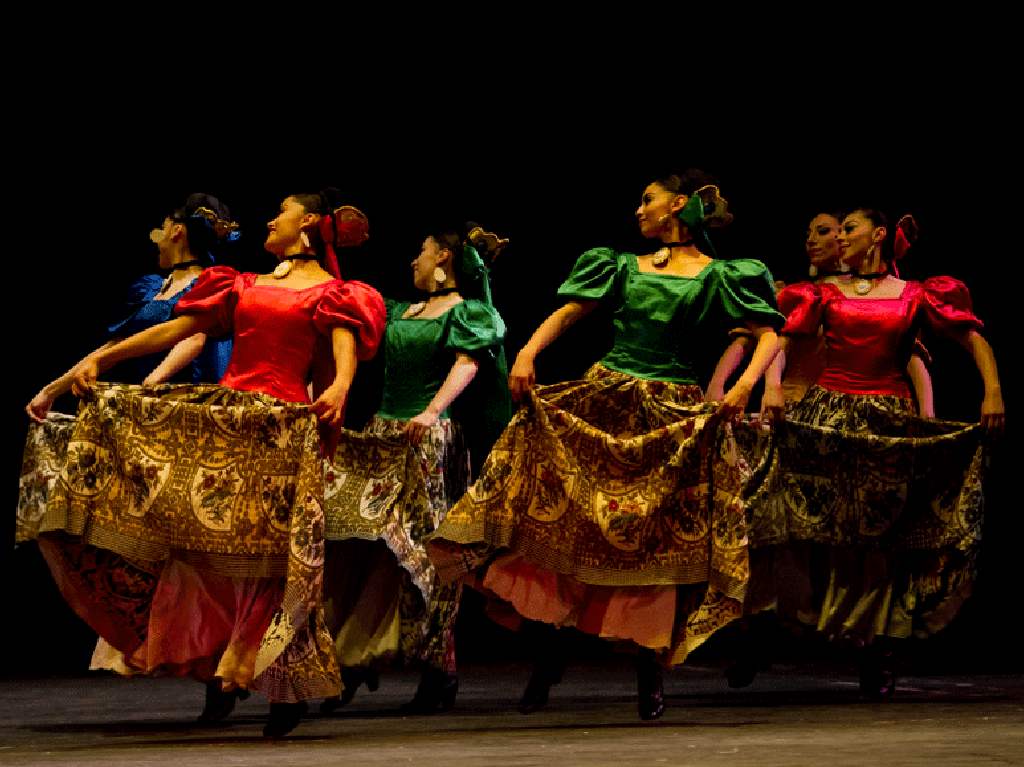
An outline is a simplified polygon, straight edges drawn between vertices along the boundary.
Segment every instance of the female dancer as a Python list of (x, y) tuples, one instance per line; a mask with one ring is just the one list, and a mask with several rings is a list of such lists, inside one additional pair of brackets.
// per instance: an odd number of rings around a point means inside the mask
[[(727, 220), (725, 203), (703, 173), (693, 170), (653, 180), (644, 190), (636, 214), (642, 235), (660, 241), (661, 248), (644, 256), (601, 248), (583, 253), (558, 293), (567, 302), (540, 325), (517, 357), (510, 376), (511, 392), (525, 403), (496, 444), (476, 481), (429, 540), (430, 555), (443, 579), (450, 580), (472, 573), (478, 585), (524, 618), (627, 642), (640, 649), (638, 665), (638, 709), (642, 719), (656, 719), (664, 710), (660, 665), (678, 663), (715, 631), (739, 615), (747, 580), (745, 512), (738, 495), (744, 467), (731, 462), (729, 430), (718, 423), (743, 409), (752, 388), (774, 355), (781, 316), (775, 309), (771, 276), (761, 262), (713, 260), (706, 230), (711, 223)], [(603, 300), (614, 305), (615, 342), (611, 351), (580, 380), (535, 388), (534, 357)], [(729, 327), (746, 323), (759, 341), (750, 365), (724, 399), (717, 415), (704, 406), (694, 359), (704, 359), (708, 347), (724, 348)], [(537, 664), (519, 708), (526, 713), (542, 706), (561, 671), (554, 642)]]
[(762, 554), (775, 556), (794, 546), (811, 547), (828, 561), (821, 575), (802, 565), (816, 557), (788, 557), (789, 583), (802, 582), (814, 608), (809, 618), (820, 631), (863, 647), (861, 685), (866, 695), (892, 695), (895, 679), (890, 648), (876, 638), (929, 634), (947, 625), (970, 592), (980, 532), (982, 451), (977, 427), (916, 419), (905, 371), (922, 325), (957, 340), (970, 352), (985, 385), (980, 426), (991, 431), (1002, 430), (1004, 412), (994, 354), (982, 336), (965, 285), (950, 277), (934, 277), (922, 282), (902, 281), (894, 273), (894, 256), (905, 252), (907, 219), (897, 229), (898, 249), (889, 251), (890, 231), (884, 216), (875, 209), (858, 208), (844, 218), (839, 239), (844, 259), (855, 273), (850, 281), (796, 284), (785, 288), (779, 298), (788, 315), (781, 346), (784, 350), (791, 336), (824, 334), (827, 361), (815, 384), (787, 414), (779, 378), (781, 359), (766, 376), (765, 411), (787, 423), (778, 431), (770, 473), (751, 501), (752, 538), (762, 543)]
[[(322, 470), (313, 413), (328, 427), (338, 428), (358, 359), (373, 356), (383, 330), (384, 306), (378, 293), (364, 284), (339, 280), (335, 250), (354, 232), (365, 235), (365, 218), (322, 193), (287, 196), (269, 227), (265, 247), (281, 261), (272, 275), (242, 274), (225, 267), (210, 268), (175, 308), (177, 317), (89, 355), (74, 373), (73, 391), (91, 399), (80, 412), (65, 474), (56, 489), (67, 501), (40, 529), (64, 533), (49, 548), (48, 563), (69, 602), (123, 657), (131, 672), (189, 674), (208, 682), (207, 714), (213, 720), (229, 713), (238, 690), (258, 689), (272, 701), (266, 736), (283, 736), (299, 722), (307, 698), (337, 695), (340, 679), (319, 605), (323, 558)], [(92, 387), (99, 372), (120, 361), (166, 349), (199, 332), (234, 335), (234, 353), (219, 387), (170, 388), (155, 396), (123, 387)], [(98, 582), (82, 579), (74, 557), (63, 556), (69, 534), (74, 547), (99, 551), (119, 577)], [(138, 585), (139, 596), (126, 617), (121, 603), (103, 592), (125, 583)], [(323, 382), (310, 405), (309, 381)], [(126, 466), (107, 457), (132, 455)]]
[[(407, 712), (430, 713), (451, 708), (458, 688), (453, 633), (461, 589), (458, 584), (441, 585), (426, 553), (423, 538), (435, 530), (451, 505), (466, 491), (470, 467), (464, 434), (485, 423), (498, 425), (490, 434), (491, 443), (511, 417), (502, 344), (506, 326), (491, 304), (487, 270), (477, 246), (489, 261), (506, 242), (474, 225), (465, 236), (455, 230), (439, 230), (426, 238), (412, 266), (414, 286), (427, 294), (427, 300), (412, 304), (388, 301), (383, 401), (364, 433), (344, 432), (326, 477), (326, 509), (328, 548), (325, 585), (328, 613), (345, 684), (344, 696), (327, 700), (320, 708), (328, 712), (349, 701), (362, 681), (375, 690), (379, 663), (396, 655), (423, 668), (421, 682), (413, 700), (402, 708)], [(473, 381), (480, 392), (464, 426), (454, 416), (462, 394)]]

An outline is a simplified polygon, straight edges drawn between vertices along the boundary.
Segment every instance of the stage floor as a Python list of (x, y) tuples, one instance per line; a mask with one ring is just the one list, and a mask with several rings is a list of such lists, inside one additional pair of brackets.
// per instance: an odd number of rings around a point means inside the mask
[(271, 742), (260, 736), (267, 703), (254, 697), (242, 703), (222, 726), (204, 728), (193, 721), (202, 704), (203, 690), (197, 682), (169, 679), (121, 679), (103, 675), (64, 678), (0, 680), (0, 765), (175, 765), (262, 765), (316, 767), (323, 765), (483, 765), (497, 767), (517, 765), (758, 765), (957, 765), (1024, 764), (1024, 680), (1019, 675), (916, 677), (902, 679), (894, 701), (882, 704), (861, 701), (855, 677), (837, 670), (778, 666), (744, 690), (728, 690), (718, 668), (682, 668), (665, 677), (669, 709), (660, 721), (645, 724), (636, 717), (633, 675), (628, 665), (571, 667), (545, 710), (525, 717), (513, 708), (529, 673), (525, 666), (473, 666), (463, 669), (456, 709), (444, 715), (403, 717), (394, 710), (411, 696), (417, 680), (410, 672), (384, 675), (377, 693), (361, 690), (352, 704), (327, 717), (313, 711), (286, 741)]

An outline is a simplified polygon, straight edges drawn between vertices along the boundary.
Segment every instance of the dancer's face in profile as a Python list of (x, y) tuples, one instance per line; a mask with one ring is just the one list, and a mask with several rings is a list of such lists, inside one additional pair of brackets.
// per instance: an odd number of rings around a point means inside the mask
[(287, 197), (281, 204), (277, 217), (268, 222), (268, 235), (265, 242), (265, 250), (279, 257), (297, 252), (296, 248), (300, 247), (302, 226), (312, 221), (312, 214), (308, 214), (303, 205), (292, 197)]
[(656, 238), (671, 230), (672, 220), (673, 215), (682, 209), (688, 199), (686, 195), (676, 194), (665, 188), (659, 182), (653, 182), (646, 187), (642, 195), (640, 204), (636, 211), (637, 218), (641, 233), (646, 238)]
[(446, 251), (441, 248), (439, 244), (432, 236), (427, 236), (423, 242), (419, 254), (411, 263), (415, 288), (425, 291), (431, 291), (436, 284), (433, 276), (435, 268), (440, 265), (448, 272), (447, 264), (445, 257)]
[(156, 244), (159, 252), (158, 260), (160, 269), (169, 269), (172, 265), (171, 260), (173, 256), (173, 243), (184, 234), (184, 226), (178, 222), (174, 222), (170, 217), (166, 217), (161, 227), (153, 229), (150, 233), (150, 240)]
[(871, 256), (870, 252), (873, 245), (880, 246), (885, 237), (886, 231), (884, 227), (876, 227), (872, 221), (861, 211), (854, 211), (844, 218), (838, 238), (842, 260), (854, 269), (861, 267)]
[(809, 225), (805, 243), (806, 252), (810, 263), (821, 269), (835, 269), (839, 267), (840, 257), (839, 236), (841, 225), (840, 221), (834, 216), (829, 214), (819, 214), (812, 219)]

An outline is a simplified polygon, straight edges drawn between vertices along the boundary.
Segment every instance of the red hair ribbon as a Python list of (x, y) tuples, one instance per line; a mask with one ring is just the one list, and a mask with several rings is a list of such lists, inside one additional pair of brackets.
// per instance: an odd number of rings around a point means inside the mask
[(334, 247), (353, 247), (366, 242), (369, 236), (368, 218), (361, 211), (354, 207), (345, 205), (335, 209), (332, 213), (322, 216), (319, 223), (319, 231), (326, 250), (324, 262), (325, 269), (337, 279), (341, 279), (340, 268)]

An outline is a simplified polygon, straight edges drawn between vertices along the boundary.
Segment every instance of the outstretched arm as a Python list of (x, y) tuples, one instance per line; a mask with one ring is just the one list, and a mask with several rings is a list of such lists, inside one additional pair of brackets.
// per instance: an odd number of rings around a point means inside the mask
[(208, 315), (184, 315), (151, 327), (114, 344), (105, 346), (85, 358), (73, 371), (72, 391), (80, 397), (95, 382), (99, 374), (120, 361), (168, 350), (180, 341), (197, 333), (205, 333), (213, 326), (214, 318)]
[(155, 369), (144, 379), (143, 384), (148, 385), (154, 385), (164, 383), (189, 364), (201, 353), (207, 337), (205, 333), (198, 333), (177, 343)]
[(519, 401), (535, 384), (535, 357), (583, 316), (587, 315), (597, 306), (598, 301), (584, 301), (570, 301), (551, 314), (537, 329), (526, 344), (517, 355), (509, 375), (509, 385), (514, 400)]
[(101, 351), (114, 345), (116, 341), (110, 341), (92, 352), (59, 377), (42, 388), (32, 399), (26, 407), (26, 411), (30, 418), (38, 422), (44, 422), (47, 414), (56, 398), (68, 392), (72, 386), (76, 369), (90, 356), (97, 354)]

